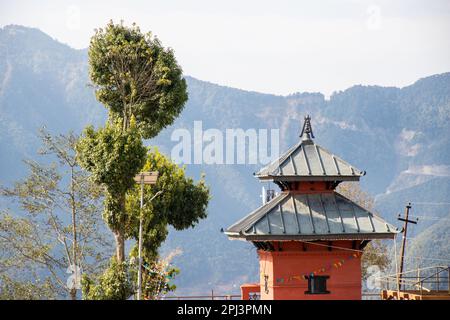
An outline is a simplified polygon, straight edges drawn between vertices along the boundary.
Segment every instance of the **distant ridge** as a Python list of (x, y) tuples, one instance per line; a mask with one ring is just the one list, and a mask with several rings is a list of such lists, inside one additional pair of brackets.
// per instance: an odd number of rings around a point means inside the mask
[[(418, 79), (414, 84), (402, 88), (358, 85), (335, 93), (327, 99), (320, 93), (295, 93), (285, 96), (258, 93), (227, 87), (186, 76), (189, 89), (189, 100), (180, 118), (148, 144), (156, 145), (168, 155), (175, 143), (170, 140), (174, 128), (192, 129), (194, 121), (202, 120), (203, 129), (250, 128), (280, 128), (280, 153), (297, 141), (304, 115), (311, 114), (317, 142), (335, 152), (356, 166), (368, 171), (362, 186), (377, 196), (377, 209), (384, 218), (396, 226), (396, 216), (408, 201), (413, 202), (412, 214), (433, 218), (420, 220), (419, 224), (411, 228), (411, 238), (417, 237), (418, 243), (410, 242), (412, 253), (426, 257), (450, 257), (450, 228), (440, 227), (450, 219), (449, 206), (414, 204), (415, 201), (437, 203), (450, 198), (450, 176), (432, 174), (450, 165), (450, 72)], [(26, 157), (33, 157), (39, 146), (36, 137), (37, 129), (43, 125), (53, 132), (81, 131), (87, 124), (100, 125), (107, 115), (104, 109), (95, 99), (93, 90), (89, 85), (86, 49), (76, 50), (53, 39), (38, 29), (11, 25), (0, 28), (0, 183), (9, 183), (23, 176), (21, 160)], [(188, 174), (197, 177), (204, 171), (212, 192), (208, 218), (196, 228), (180, 232), (171, 232), (163, 251), (180, 246), (183, 252), (174, 262), (182, 271), (176, 282), (179, 289), (178, 294), (204, 294), (213, 288), (216, 293), (238, 292), (240, 283), (256, 280), (258, 275), (256, 253), (252, 247), (238, 241), (231, 242), (219, 231), (260, 205), (260, 183), (251, 175), (262, 167), (258, 165), (187, 165)], [(422, 260), (421, 265), (432, 264), (432, 260)], [(386, 192), (393, 185), (395, 192)]]

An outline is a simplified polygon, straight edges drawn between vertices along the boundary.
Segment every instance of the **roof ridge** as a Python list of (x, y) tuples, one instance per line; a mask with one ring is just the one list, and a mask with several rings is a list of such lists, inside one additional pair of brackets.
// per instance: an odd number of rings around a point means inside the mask
[(311, 125), (311, 116), (306, 116), (300, 137), (301, 139), (280, 156), (254, 174), (257, 177), (262, 180), (295, 181), (358, 181), (360, 177), (365, 175), (365, 171), (359, 169), (340, 157), (331, 152), (327, 149), (315, 143), (312, 139), (314, 137)]
[[(264, 167), (254, 174), (257, 177), (261, 179), (268, 178), (279, 178), (276, 180), (282, 180), (282, 176), (297, 177), (337, 177), (332, 180), (349, 180), (349, 177), (353, 177), (350, 180), (359, 180), (359, 177), (364, 176), (366, 172), (356, 167), (332, 152), (328, 149), (318, 144), (311, 140), (300, 140), (279, 157)], [(286, 162), (291, 158), (293, 163), (294, 161), (294, 155), (297, 155), (303, 147), (305, 153), (302, 157), (303, 160), (306, 154), (308, 163), (308, 167), (311, 167), (310, 161), (311, 161), (312, 154), (307, 155), (305, 146), (309, 145), (314, 146), (314, 148), (318, 148), (323, 154), (319, 154), (315, 151), (317, 159), (315, 160), (319, 162), (318, 166), (313, 163), (312, 166), (321, 168), (321, 173), (302, 174), (297, 172), (312, 172), (309, 168), (295, 172), (291, 174), (287, 174), (283, 172), (283, 168), (287, 167), (290, 164)], [(324, 158), (328, 156), (336, 162), (333, 169), (329, 167), (324, 171)], [(295, 163), (294, 164), (295, 168), (304, 166), (304, 163)], [(335, 174), (329, 174), (334, 171), (338, 172)], [(342, 165), (348, 168), (338, 168), (343, 166)]]

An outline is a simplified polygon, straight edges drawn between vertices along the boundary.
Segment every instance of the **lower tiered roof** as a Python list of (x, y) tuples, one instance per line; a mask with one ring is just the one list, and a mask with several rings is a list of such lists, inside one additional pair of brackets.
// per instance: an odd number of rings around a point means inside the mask
[(367, 240), (381, 238), (393, 238), (399, 231), (392, 225), (338, 193), (334, 192), (315, 194), (305, 194), (292, 192), (281, 192), (272, 200), (228, 228), (225, 232), (230, 238), (237, 238), (250, 241), (267, 240), (338, 240), (342, 239), (349, 240)]

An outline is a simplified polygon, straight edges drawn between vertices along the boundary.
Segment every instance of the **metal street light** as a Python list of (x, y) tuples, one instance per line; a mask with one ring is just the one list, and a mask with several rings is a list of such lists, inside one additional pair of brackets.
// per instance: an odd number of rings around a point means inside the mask
[[(156, 184), (158, 176), (158, 172), (142, 172), (134, 177), (134, 180), (141, 185), (140, 204), (140, 214), (139, 229), (138, 252), (138, 295), (137, 300), (141, 300), (142, 290), (142, 274), (141, 270), (142, 266), (142, 225), (143, 221), (142, 215), (143, 205), (144, 185), (147, 184), (152, 185)], [(150, 200), (151, 201), (162, 193), (162, 191), (158, 191)]]

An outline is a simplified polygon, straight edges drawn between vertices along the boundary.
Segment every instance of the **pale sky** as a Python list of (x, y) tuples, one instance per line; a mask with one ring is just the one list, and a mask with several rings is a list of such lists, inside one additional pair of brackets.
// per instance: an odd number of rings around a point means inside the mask
[(75, 48), (86, 48), (94, 29), (103, 26), (111, 19), (129, 24), (136, 22), (143, 31), (151, 31), (159, 37), (165, 45), (173, 48), (185, 74), (203, 80), (248, 90), (285, 95), (296, 92), (314, 92), (319, 91), (328, 95), (337, 90), (342, 90), (356, 84), (374, 84), (388, 86), (406, 86), (425, 76), (450, 71), (450, 0), (375, 0), (371, 1), (339, 0), (304, 1), (264, 0), (233, 0), (213, 1), (209, 0), (121, 1), (112, 0), (80, 1), (42, 0), (38, 1), (12, 0), (0, 0), (0, 25), (17, 24), (39, 28), (58, 40)]

